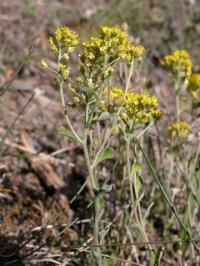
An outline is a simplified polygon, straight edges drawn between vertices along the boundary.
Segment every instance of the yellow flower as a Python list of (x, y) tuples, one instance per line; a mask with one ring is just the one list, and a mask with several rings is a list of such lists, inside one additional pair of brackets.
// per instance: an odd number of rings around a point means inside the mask
[(105, 26), (103, 26), (100, 31), (101, 38), (105, 40), (111, 40), (117, 44), (117, 45), (121, 45), (125, 42), (127, 41), (127, 36), (125, 32), (121, 30), (118, 26), (111, 27)]
[(189, 54), (186, 50), (177, 50), (172, 53), (173, 54), (168, 55), (163, 58), (162, 64), (165, 65), (168, 70), (172, 75), (174, 78), (178, 78), (178, 77), (183, 80), (186, 80), (191, 75), (192, 69), (192, 63)]
[(72, 52), (74, 47), (79, 43), (79, 39), (77, 34), (69, 28), (65, 26), (58, 28), (55, 32), (55, 38), (61, 46), (61, 48), (70, 48), (70, 52)]
[[(52, 50), (53, 51), (57, 53), (61, 47), (61, 49), (65, 49), (67, 52), (68, 53), (73, 52), (73, 51), (75, 47), (79, 43), (79, 39), (77, 34), (69, 28), (64, 26), (63, 27), (57, 28), (55, 32), (54, 36), (49, 38), (49, 43)], [(66, 57), (66, 54), (65, 55)]]
[(69, 77), (69, 69), (70, 71), (69, 67), (68, 67), (65, 65), (60, 63), (58, 66), (58, 73), (62, 78), (62, 79), (66, 81)]
[(122, 106), (122, 101), (124, 97), (124, 92), (122, 88), (116, 87), (110, 87), (112, 88), (108, 88), (108, 96), (110, 101), (115, 105), (120, 105), (120, 102)]
[(158, 108), (158, 100), (156, 96), (152, 96), (146, 93), (141, 94), (133, 92), (128, 92), (125, 98), (124, 107), (126, 113), (130, 120), (133, 120), (135, 124), (136, 123), (143, 124), (149, 122), (150, 120), (160, 118), (161, 114)]
[(196, 98), (200, 98), (200, 73), (195, 73), (197, 74), (193, 73), (195, 74), (191, 74), (188, 80), (188, 88), (187, 86), (188, 91), (192, 96)]
[[(83, 61), (87, 58), (91, 63), (95, 61), (95, 62), (106, 55), (110, 58), (110, 61), (114, 61), (120, 58), (121, 52), (121, 46), (127, 43), (127, 37), (125, 33), (119, 27), (115, 26), (116, 27), (102, 27), (100, 30), (100, 36), (98, 37), (91, 37), (88, 41), (84, 42), (83, 43), (84, 52), (82, 56)], [(103, 57), (102, 62), (104, 62), (103, 60), (104, 58)]]
[(47, 63), (43, 58), (40, 62), (40, 66), (46, 68), (48, 68), (48, 64)]
[(102, 95), (102, 100), (100, 101), (99, 108), (102, 110), (107, 110), (110, 112), (115, 111), (116, 109), (116, 107), (120, 107), (123, 106), (124, 98), (124, 93), (123, 89), (118, 87), (112, 86), (113, 87), (108, 87), (104, 89), (104, 91)]
[(172, 139), (175, 139), (176, 138), (180, 140), (184, 140), (188, 138), (189, 134), (191, 131), (191, 127), (188, 123), (184, 122), (177, 122), (173, 123), (170, 127), (169, 125), (168, 130), (170, 134)]
[(118, 87), (110, 87), (112, 88), (108, 88), (108, 96), (110, 104), (114, 106), (115, 107), (119, 107), (123, 105), (124, 96), (124, 92), (123, 89), (122, 89)]
[(125, 45), (121, 47), (121, 54), (122, 58), (128, 61), (129, 62), (130, 62), (134, 59), (140, 61), (142, 60), (143, 55), (145, 51), (145, 48), (143, 46), (139, 45), (125, 44)]
[(52, 37), (49, 38), (49, 43), (52, 50), (52, 51), (57, 52), (58, 52), (58, 49)]

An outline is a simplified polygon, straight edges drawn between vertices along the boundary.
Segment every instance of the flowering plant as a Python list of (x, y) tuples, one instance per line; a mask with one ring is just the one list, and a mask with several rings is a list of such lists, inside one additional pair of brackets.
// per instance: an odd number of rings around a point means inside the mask
[[(81, 50), (78, 63), (80, 72), (77, 77), (71, 79), (70, 66), (70, 55), (79, 43), (78, 35), (67, 27), (58, 28), (53, 36), (49, 38), (49, 44), (56, 58), (56, 69), (51, 69), (43, 59), (40, 64), (54, 73), (59, 87), (64, 116), (67, 124), (59, 128), (59, 132), (71, 140), (76, 142), (82, 147), (88, 171), (88, 177), (86, 181), (91, 195), (91, 206), (93, 210), (93, 237), (92, 256), (90, 257), (91, 265), (108, 265), (104, 258), (103, 249), (104, 242), (110, 231), (110, 226), (106, 227), (102, 225), (102, 219), (105, 215), (105, 195), (113, 190), (110, 168), (121, 165), (120, 173), (123, 177), (121, 182), (122, 186), (119, 197), (123, 205), (126, 200), (124, 184), (128, 183), (129, 198), (128, 198), (130, 210), (123, 211), (122, 220), (126, 222), (121, 225), (120, 232), (126, 232), (127, 215), (135, 218), (139, 235), (148, 245), (148, 252), (151, 265), (156, 265), (156, 251), (151, 248), (145, 226), (145, 217), (142, 213), (141, 206), (143, 180), (141, 176), (143, 160), (145, 160), (165, 199), (195, 247), (195, 244), (171, 203), (151, 165), (142, 147), (139, 142), (161, 116), (157, 97), (143, 90), (140, 92), (133, 90), (134, 76), (135, 70), (139, 68), (144, 58), (145, 48), (141, 45), (131, 43), (129, 37), (118, 26), (113, 27), (101, 27), (98, 37), (92, 37), (81, 43)], [(178, 97), (180, 83), (189, 82), (188, 91), (196, 91), (196, 79), (191, 77), (192, 65), (187, 51), (181, 50), (165, 57), (162, 62), (167, 68), (175, 81), (177, 81), (175, 90)], [(178, 108), (177, 122), (168, 129), (172, 137), (186, 139), (191, 129), (189, 125), (180, 121)], [(73, 107), (81, 117), (83, 131), (78, 133), (70, 119), (69, 111)], [(72, 95), (72, 99), (67, 102), (65, 92), (66, 88)], [(117, 148), (121, 152), (120, 156), (115, 152)], [(114, 166), (110, 163), (109, 158), (114, 161)], [(119, 140), (117, 147), (114, 138)], [(119, 82), (121, 76), (125, 82)]]

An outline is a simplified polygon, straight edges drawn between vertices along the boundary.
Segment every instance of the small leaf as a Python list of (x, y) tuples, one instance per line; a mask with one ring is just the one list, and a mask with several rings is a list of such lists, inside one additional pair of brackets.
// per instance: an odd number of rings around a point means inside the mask
[(114, 157), (114, 153), (115, 153), (113, 149), (111, 148), (107, 148), (103, 151), (102, 151), (97, 159), (96, 164), (97, 165), (104, 160), (110, 159)]
[(78, 142), (77, 141), (77, 139), (71, 131), (71, 130), (68, 129), (61, 125), (60, 125), (58, 129), (58, 130), (60, 134), (65, 136), (71, 140), (74, 141)]
[(140, 164), (136, 162), (136, 164), (135, 162), (132, 166), (131, 172), (131, 176), (133, 176), (137, 173), (138, 173), (141, 168), (141, 165)]
[(101, 113), (98, 120), (101, 121), (103, 121), (109, 119), (111, 115), (110, 114), (109, 112), (105, 111)]
[(147, 220), (147, 219), (150, 214), (151, 209), (154, 205), (154, 202), (152, 202), (149, 206), (145, 212), (144, 216), (143, 221)]
[(136, 177), (136, 181), (135, 188), (137, 195), (138, 195), (143, 185), (143, 181), (141, 177), (142, 176), (137, 175)]
[(150, 265), (157, 266), (161, 265), (160, 264), (161, 259), (163, 255), (164, 249), (164, 247), (159, 248), (156, 252), (156, 250), (151, 250), (150, 253)]
[(108, 185), (109, 184), (104, 184), (101, 188), (102, 191), (106, 192), (110, 192), (112, 189), (112, 184)]
[(91, 89), (84, 86), (81, 86), (79, 87), (81, 91), (88, 95), (94, 94), (93, 93), (93, 91)]
[(110, 229), (110, 228), (103, 230), (99, 232), (100, 241), (101, 243), (104, 242), (106, 236)]

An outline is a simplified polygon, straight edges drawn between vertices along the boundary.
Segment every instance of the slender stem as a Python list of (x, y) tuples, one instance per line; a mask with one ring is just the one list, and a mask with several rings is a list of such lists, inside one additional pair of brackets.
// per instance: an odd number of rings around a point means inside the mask
[[(130, 154), (130, 136), (129, 136), (125, 139), (127, 139), (126, 144), (126, 149), (127, 165), (127, 169), (129, 181), (129, 185), (131, 197), (132, 205), (134, 207), (135, 211), (135, 215), (139, 225), (141, 233), (145, 241), (148, 242), (148, 238), (146, 234), (143, 221), (142, 216), (140, 205), (140, 202), (137, 202), (138, 196), (138, 195), (136, 187), (136, 175), (134, 179), (134, 183), (131, 181), (133, 181), (131, 173), (131, 169)], [(149, 245), (149, 249), (151, 250), (151, 245)]]
[[(95, 212), (94, 229), (94, 243), (97, 244), (101, 244), (100, 241), (99, 236), (100, 226), (100, 222), (101, 216), (100, 218), (101, 212), (101, 204), (100, 202), (101, 198), (100, 200), (101, 195), (98, 195), (96, 199), (95, 200)], [(95, 249), (96, 253), (96, 257), (95, 255), (98, 265), (98, 266), (102, 266), (102, 256), (101, 249), (102, 248), (98, 247)]]
[[(91, 161), (89, 155), (88, 147), (87, 142), (88, 135), (89, 133), (89, 129), (87, 128), (85, 128), (84, 133), (84, 143), (83, 145), (84, 155), (87, 167), (89, 172), (89, 176), (91, 181), (92, 187), (92, 191), (94, 197), (96, 192), (98, 193), (99, 188), (98, 186), (98, 182), (95, 176), (91, 165)], [(95, 245), (99, 245), (100, 243), (99, 235), (100, 227), (100, 222), (101, 216), (100, 218), (101, 208), (101, 195), (97, 195), (94, 202), (94, 226), (93, 230), (94, 234), (94, 243)], [(101, 266), (102, 264), (102, 260), (101, 249), (100, 247), (96, 247), (94, 250), (94, 255), (98, 266)]]
[(109, 129), (111, 130), (105, 132), (105, 133), (104, 139), (99, 149), (96, 154), (91, 167), (93, 168), (91, 169), (95, 168), (97, 160), (99, 156), (104, 149), (110, 137), (110, 136), (112, 129)]
[[(83, 145), (82, 146), (84, 151), (84, 155), (89, 174), (89, 177), (91, 181), (92, 187), (92, 191), (93, 196), (95, 195), (95, 191), (98, 191), (98, 183), (93, 172), (91, 165), (91, 161), (89, 155), (87, 140), (88, 140), (89, 129), (85, 126), (84, 135), (84, 140), (80, 139), (80, 138), (75, 131), (70, 121), (68, 116), (65, 111), (65, 100), (63, 90), (63, 84), (61, 81), (60, 86), (60, 92), (61, 100), (64, 110), (65, 118), (70, 129), (79, 143)], [(100, 244), (99, 240), (100, 222), (100, 215), (101, 209), (100, 200), (99, 196), (97, 196), (94, 203), (94, 244), (96, 245)], [(95, 247), (95, 256), (98, 266), (102, 266), (102, 261), (101, 250), (98, 246), (96, 249)], [(86, 119), (85, 124), (87, 124), (88, 116), (88, 109), (87, 107), (86, 114)]]
[(175, 161), (175, 156), (174, 152), (173, 152), (171, 160), (169, 174), (168, 179), (168, 183), (167, 181), (168, 185), (168, 189), (170, 192), (170, 186), (172, 175), (174, 169)]
[(145, 128), (142, 132), (140, 132), (136, 138), (138, 139), (142, 136), (153, 126), (154, 122), (152, 122), (146, 127)]
[(178, 76), (176, 82), (175, 80), (174, 90), (175, 88), (176, 100), (176, 112), (177, 122), (181, 121), (180, 120), (180, 100), (179, 93), (181, 89), (181, 80), (179, 75)]
[(90, 131), (86, 128), (84, 131), (84, 141), (83, 145), (84, 155), (86, 163), (88, 169), (89, 175), (91, 182), (93, 190), (98, 190), (97, 180), (96, 180), (92, 169), (90, 160), (89, 155), (87, 141), (88, 135), (88, 131)]
[(200, 152), (200, 142), (199, 142), (196, 153), (194, 160), (194, 162), (192, 166), (192, 171), (191, 169), (190, 173), (188, 177), (188, 181), (189, 180), (193, 177), (195, 170), (198, 160)]
[(126, 151), (127, 167), (127, 172), (129, 181), (129, 185), (131, 197), (131, 201), (133, 206), (135, 205), (135, 201), (136, 199), (134, 193), (132, 181), (131, 171), (130, 156), (130, 137), (128, 137), (126, 143)]
[(134, 60), (132, 60), (131, 65), (129, 71), (128, 77), (126, 82), (125, 93), (124, 95), (125, 97), (128, 91), (131, 79), (132, 73), (133, 75), (134, 63), (135, 63)]
[(135, 141), (137, 144), (139, 148), (142, 152), (145, 160), (151, 172), (154, 179), (159, 187), (160, 190), (164, 197), (171, 209), (178, 221), (180, 225), (192, 243), (196, 251), (200, 254), (200, 250), (199, 248), (191, 236), (189, 231), (187, 229), (183, 222), (181, 220), (177, 212), (177, 211), (172, 204), (163, 187), (155, 171), (150, 162), (148, 157), (141, 146), (137, 139), (135, 139)]
[[(31, 96), (27, 101), (20, 111), (12, 122), (10, 126), (7, 129), (5, 134), (2, 138), (1, 140), (0, 138), (0, 148), (1, 150), (1, 146), (2, 148), (7, 138), (15, 126), (16, 123), (20, 117), (24, 112), (34, 97), (35, 96), (35, 92), (33, 92)], [(3, 148), (1, 152), (0, 150), (0, 158), (3, 155), (4, 151), (4, 150)]]
[(60, 89), (60, 95), (62, 104), (64, 111), (64, 115), (68, 126), (78, 142), (83, 145), (84, 143), (84, 141), (78, 136), (73, 127), (68, 116), (66, 112), (66, 107), (64, 95), (63, 88), (63, 83), (62, 81), (59, 85)]
[(176, 109), (177, 113), (177, 122), (181, 121), (180, 120), (180, 100), (179, 95), (176, 95), (176, 107), (177, 111)]

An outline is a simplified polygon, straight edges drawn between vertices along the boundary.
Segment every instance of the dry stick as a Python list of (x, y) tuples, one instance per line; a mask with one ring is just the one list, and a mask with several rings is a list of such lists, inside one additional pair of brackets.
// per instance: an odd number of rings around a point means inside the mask
[(17, 77), (19, 73), (22, 69), (25, 64), (30, 57), (33, 51), (33, 46), (32, 46), (29, 51), (27, 55), (25, 55), (21, 62), (20, 62), (14, 75), (11, 79), (5, 82), (0, 88), (0, 96), (1, 96), (8, 90), (10, 86), (16, 78)]
[[(100, 247), (121, 246), (119, 247), (124, 248), (125, 248), (128, 246), (137, 246), (154, 245), (163, 245), (172, 244), (183, 243), (192, 242), (191, 239), (183, 240), (175, 240), (177, 241), (169, 240), (160, 240), (158, 239), (157, 241), (145, 242), (141, 242), (123, 243), (115, 243), (103, 244), (91, 245), (85, 244), (81, 246), (72, 246), (71, 249), (89, 248)], [(21, 258), (22, 259), (26, 258), (34, 253), (38, 250), (45, 246), (45, 244), (44, 244), (30, 252)], [(78, 221), (76, 218), (71, 224), (67, 225), (67, 228), (72, 227), (70, 226), (74, 224), (79, 222)], [(200, 241), (199, 239), (198, 242)], [(19, 261), (18, 259), (17, 261)], [(7, 263), (6, 265), (8, 265)]]
[[(102, 254), (103, 257), (109, 258), (113, 260), (117, 260), (123, 262), (127, 262), (130, 264), (128, 265), (139, 266), (144, 266), (144, 264), (140, 264), (135, 262), (131, 262), (127, 260), (123, 259), (113, 256), (105, 254)], [(88, 252), (89, 253), (88, 251), (84, 251), (84, 252)]]
[[(5, 141), (10, 133), (13, 129), (17, 121), (23, 113), (32, 100), (35, 95), (35, 92), (33, 92), (33, 94), (31, 96), (27, 101), (23, 107), (15, 118), (11, 124), (8, 129), (7, 129), (5, 134), (1, 140), (0, 145), (0, 147), (4, 145)], [(0, 157), (2, 156), (5, 151), (5, 149), (0, 152)]]
[(169, 199), (158, 177), (149, 160), (149, 159), (141, 146), (138, 140), (136, 138), (135, 141), (137, 144), (142, 153), (149, 168), (152, 174), (154, 179), (158, 185), (164, 197), (168, 204), (178, 221), (180, 225), (190, 240), (190, 241), (193, 245), (195, 249), (198, 253), (200, 256), (200, 250), (199, 248), (191, 236), (189, 231), (187, 229), (183, 222), (181, 220), (176, 210)]
[[(21, 261), (26, 258), (33, 254), (37, 251), (39, 250), (47, 244), (45, 243), (41, 245), (35, 249), (31, 251), (22, 257), (18, 259), (11, 261), (5, 264), (6, 265), (10, 265), (11, 263)], [(66, 226), (59, 234), (60, 236), (63, 232), (64, 234), (64, 231), (70, 227), (78, 221), (78, 218), (77, 218), (69, 224), (67, 225)], [(23, 244), (18, 248), (20, 249), (33, 239), (34, 238), (30, 239)], [(14, 255), (17, 251), (17, 250), (13, 253), (11, 254)], [(40, 233), (44, 228), (40, 231), (38, 232)], [(46, 225), (45, 228), (47, 227)], [(9, 256), (11, 256), (10, 254)]]
[[(39, 246), (39, 247), (28, 253), (22, 257), (18, 259), (13, 260), (4, 264), (5, 266), (12, 265), (13, 265), (13, 263), (17, 263), (18, 262), (23, 260), (31, 255), (37, 251), (39, 251), (42, 247), (46, 246), (46, 243), (43, 244)], [(18, 264), (15, 264), (15, 266), (16, 265)]]
[[(119, 243), (109, 243), (94, 245), (91, 244), (91, 245), (84, 244), (84, 246), (72, 246), (71, 249), (79, 249), (84, 247), (85, 248), (102, 247), (113, 247), (120, 246), (121, 248), (125, 248), (129, 246), (139, 246), (143, 247), (147, 245), (151, 245), (154, 246), (172, 244), (185, 243), (192, 242), (192, 241), (188, 239), (186, 240), (159, 240), (159, 239), (158, 240), (147, 242), (142, 241), (140, 242)], [(196, 241), (199, 242), (200, 242), (200, 239)]]
[[(4, 143), (4, 145), (6, 145), (10, 147), (12, 147), (24, 152), (28, 153), (32, 155), (38, 155), (39, 152), (36, 151), (29, 148), (27, 148), (23, 146), (12, 142), (8, 140), (5, 140)], [(0, 137), (0, 141), (1, 143), (1, 139)]]
[[(12, 262), (16, 262), (21, 261), (35, 253), (35, 252), (39, 250), (43, 247), (46, 246), (46, 243), (45, 243), (41, 245), (28, 253), (22, 257), (13, 261), (7, 263), (4, 265), (8, 265), (12, 263)], [(69, 224), (67, 224), (65, 228), (59, 233), (59, 235), (63, 234), (65, 231), (66, 230), (76, 223), (78, 220), (78, 218), (77, 218)]]

